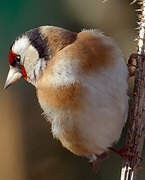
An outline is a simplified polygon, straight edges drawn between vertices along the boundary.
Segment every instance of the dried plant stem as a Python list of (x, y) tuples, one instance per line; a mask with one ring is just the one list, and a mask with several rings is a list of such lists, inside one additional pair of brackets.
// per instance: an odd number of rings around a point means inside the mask
[(135, 180), (136, 178), (136, 174), (137, 170), (139, 167), (140, 159), (144, 141), (145, 129), (145, 57), (144, 59), (145, 53), (145, 0), (141, 0), (137, 3), (141, 4), (141, 14), (139, 15), (140, 21), (138, 22), (139, 26), (138, 45), (138, 49), (137, 53), (138, 55), (136, 59), (136, 66), (134, 83), (134, 87), (132, 101), (132, 105), (130, 113), (130, 123), (126, 140), (126, 143), (130, 145), (128, 149), (128, 153), (134, 154), (134, 156), (130, 157), (128, 161), (123, 162), (123, 164), (121, 172), (121, 180)]

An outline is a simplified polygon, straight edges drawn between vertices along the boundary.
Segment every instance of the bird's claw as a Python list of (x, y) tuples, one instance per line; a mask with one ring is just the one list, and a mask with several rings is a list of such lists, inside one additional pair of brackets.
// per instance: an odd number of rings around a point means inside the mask
[[(142, 54), (134, 53), (132, 54), (131, 54), (128, 60), (128, 65), (127, 63), (129, 73), (129, 77), (130, 77), (134, 76), (136, 69), (136, 65), (134, 64), (136, 60), (137, 62), (137, 58), (140, 57), (144, 60), (145, 60), (145, 54)], [(132, 69), (133, 68), (135, 69)]]
[(124, 147), (118, 150), (114, 149), (116, 148), (110, 147), (109, 148), (110, 150), (118, 154), (124, 161), (129, 162), (131, 162), (129, 161), (133, 158), (137, 158), (141, 160), (143, 159), (137, 155), (139, 154), (134, 152), (128, 151), (134, 146), (130, 144), (126, 144)]
[(103, 153), (99, 155), (95, 154), (89, 155), (84, 156), (88, 159), (91, 166), (94, 171), (97, 172), (99, 168), (99, 166), (101, 162), (102, 161), (108, 157), (108, 152), (103, 152)]

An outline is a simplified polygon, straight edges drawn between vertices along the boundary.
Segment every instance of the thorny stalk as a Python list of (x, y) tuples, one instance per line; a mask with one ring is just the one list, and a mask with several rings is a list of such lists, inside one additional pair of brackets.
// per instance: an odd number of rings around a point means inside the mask
[(137, 54), (138, 54), (135, 60), (136, 60), (136, 66), (134, 80), (134, 87), (132, 100), (132, 104), (130, 112), (130, 123), (126, 140), (126, 144), (129, 144), (128, 153), (134, 154), (134, 156), (130, 156), (128, 160), (123, 162), (123, 164), (121, 172), (121, 180), (135, 180), (136, 178), (137, 170), (138, 170), (141, 158), (140, 159), (144, 141), (145, 129), (145, 0), (138, 0), (138, 4), (142, 7), (136, 11), (140, 11), (140, 14), (138, 14), (138, 20), (139, 18), (138, 26), (139, 32), (137, 42), (138, 40), (138, 44), (137, 49), (138, 47)]

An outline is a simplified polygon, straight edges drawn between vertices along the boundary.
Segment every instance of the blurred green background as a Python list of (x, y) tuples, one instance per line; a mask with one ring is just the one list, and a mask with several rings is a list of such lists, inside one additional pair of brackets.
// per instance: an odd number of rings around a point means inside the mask
[[(129, 5), (130, 1), (128, 0), (110, 0), (103, 4), (101, 0), (12, 0), (0, 1), (0, 57), (1, 63), (0, 67), (1, 73), (0, 79), (1, 83), (0, 102), (0, 168), (0, 180), (68, 180), (66, 179), (73, 180), (107, 180), (105, 179), (114, 180), (119, 179), (122, 160), (112, 152), (110, 157), (101, 164), (100, 169), (97, 174), (94, 173), (85, 159), (74, 155), (62, 147), (58, 141), (52, 138), (49, 125), (42, 116), (42, 112), (36, 98), (34, 87), (22, 80), (17, 83), (4, 92), (3, 87), (8, 71), (8, 61), (7, 59), (9, 48), (13, 40), (20, 34), (30, 29), (43, 25), (53, 25), (63, 27), (78, 32), (84, 28), (96, 28), (101, 30), (116, 40), (124, 53), (126, 58), (136, 49), (136, 43), (134, 40), (136, 36), (136, 16), (134, 11), (135, 5)], [(145, 169), (139, 171), (138, 180), (144, 179), (145, 175)], [(123, 146), (124, 133), (118, 147)], [(144, 160), (141, 165), (145, 167)]]

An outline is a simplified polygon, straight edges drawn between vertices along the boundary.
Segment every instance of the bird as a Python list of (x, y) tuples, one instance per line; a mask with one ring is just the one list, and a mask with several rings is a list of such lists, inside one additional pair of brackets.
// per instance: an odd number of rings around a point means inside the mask
[(51, 125), (51, 130), (54, 137), (59, 140), (64, 147), (76, 155), (85, 157), (91, 162), (95, 162), (95, 161), (109, 152), (109, 147), (119, 140), (124, 126), (126, 122), (128, 111), (128, 70), (123, 53), (115, 41), (111, 38), (105, 35), (100, 30), (92, 29), (84, 29), (78, 33), (59, 27), (45, 25), (30, 30), (18, 36), (11, 46), (9, 52), (8, 58), (10, 67), (4, 88), (6, 88), (13, 84), (18, 80), (23, 78), (28, 82), (35, 86), (37, 98), (40, 105), (47, 120)]

